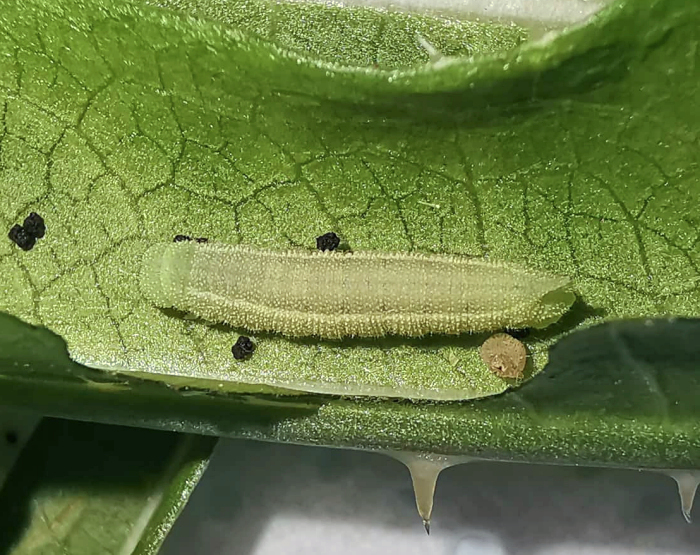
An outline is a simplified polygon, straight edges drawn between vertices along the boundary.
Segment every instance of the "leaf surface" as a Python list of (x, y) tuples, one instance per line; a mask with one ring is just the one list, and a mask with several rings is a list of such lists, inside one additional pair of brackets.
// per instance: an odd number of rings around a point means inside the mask
[(365, 449), (464, 455), (479, 458), (569, 464), (688, 469), (697, 467), (700, 460), (700, 401), (698, 397), (700, 347), (695, 339), (700, 331), (700, 319), (623, 321), (604, 324), (571, 334), (556, 344), (546, 371), (518, 389), (488, 399), (448, 403), (339, 399), (318, 395), (308, 396), (271, 394), (265, 390), (233, 393), (220, 393), (183, 387), (178, 388), (129, 376), (107, 374), (71, 362), (60, 339), (45, 329), (30, 329), (17, 319), (0, 315), (0, 337), (25, 333), (30, 343), (41, 346), (32, 351), (21, 347), (7, 356), (18, 363), (15, 367), (0, 358), (0, 404), (21, 409), (30, 404), (45, 414), (86, 420), (214, 435)]
[[(404, 54), (376, 69), (376, 59), (323, 52), (317, 35), (310, 56), (280, 46), (303, 34), (302, 16), (312, 9), (328, 19), (324, 6), (301, 8), (291, 36), (274, 25), (259, 37), (208, 11), (202, 20), (135, 2), (11, 2), (0, 18), (2, 58), (2, 132), (0, 160), (1, 220), (8, 228), (33, 209), (45, 215), (50, 232), (27, 254), (8, 242), (0, 244), (0, 268), (7, 277), (0, 290), (0, 309), (31, 323), (43, 325), (63, 336), (74, 359), (84, 364), (206, 390), (241, 391), (241, 384), (276, 386), (309, 391), (450, 399), (484, 396), (502, 391), (508, 384), (491, 375), (478, 359), (479, 337), (328, 343), (259, 335), (256, 356), (243, 365), (233, 361), (229, 349), (241, 331), (194, 322), (147, 305), (138, 290), (139, 256), (150, 243), (182, 233), (267, 247), (313, 247), (315, 237), (332, 229), (353, 248), (457, 253), (511, 261), (572, 277), (580, 301), (558, 325), (527, 338), (535, 373), (545, 365), (547, 347), (567, 333), (600, 320), (698, 313), (697, 124), (697, 48), (699, 8), (681, 0), (619, 1), (584, 26), (536, 41), (523, 42), (522, 31), (496, 31), (503, 49), (484, 43), (471, 54), (420, 65), (415, 41), (386, 42), (386, 49)], [(345, 19), (359, 31), (344, 41), (384, 35), (361, 34), (368, 21), (391, 22), (397, 15), (356, 9)]]

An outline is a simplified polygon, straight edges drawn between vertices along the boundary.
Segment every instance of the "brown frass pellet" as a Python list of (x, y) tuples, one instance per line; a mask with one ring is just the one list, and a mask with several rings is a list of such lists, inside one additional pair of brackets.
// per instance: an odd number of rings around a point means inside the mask
[(486, 364), (491, 372), (502, 378), (521, 378), (524, 372), (527, 360), (527, 351), (524, 344), (510, 335), (503, 333), (497, 333), (488, 338), (482, 345), (480, 353), (482, 359)]

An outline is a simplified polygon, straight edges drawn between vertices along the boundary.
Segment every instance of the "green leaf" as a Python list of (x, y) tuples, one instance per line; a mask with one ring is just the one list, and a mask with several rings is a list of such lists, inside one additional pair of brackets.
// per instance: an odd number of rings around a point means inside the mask
[(227, 396), (225, 388), (203, 382), (211, 387), (197, 389), (177, 383), (165, 383), (124, 374), (97, 370), (80, 365), (69, 358), (64, 340), (46, 329), (32, 327), (11, 316), (0, 313), (0, 337), (2, 341), (0, 352), (0, 405), (25, 409), (30, 405), (37, 413), (110, 423), (126, 423), (130, 425), (181, 431), (179, 421), (197, 422), (201, 417), (213, 424), (196, 428), (198, 433), (218, 435), (216, 423), (246, 422), (252, 427), (267, 428), (270, 424), (278, 421), (312, 414), (317, 410), (320, 400), (289, 395), (269, 388), (239, 387), (236, 396)]
[(75, 554), (110, 553), (156, 554), (207, 465), (209, 456), (216, 442), (215, 438), (54, 419), (44, 419), (22, 454), (0, 495), (0, 551), (9, 555), (67, 553)]
[(217, 21), (249, 32), (303, 55), (347, 66), (366, 66), (376, 69), (394, 69), (419, 65), (430, 61), (430, 54), (422, 44), (426, 42), (443, 56), (469, 56), (500, 53), (518, 46), (538, 31), (513, 24), (500, 24), (396, 11), (390, 14), (373, 8), (353, 6), (319, 6), (314, 4), (273, 2), (261, 0), (255, 2), (212, 0), (165, 0), (160, 6), (182, 11), (196, 17)]
[[(344, 121), (333, 113), (309, 119), (306, 104), (317, 105), (322, 97), (290, 102), (284, 98), (314, 91), (317, 84), (330, 84), (329, 98), (343, 92), (314, 61), (302, 61), (268, 43), (207, 23), (181, 19), (161, 11), (114, 2), (94, 10), (63, 4), (58, 9), (39, 3), (28, 13), (24, 4), (7, 12), (4, 30), (8, 67), (4, 108), (3, 189), (21, 189), (3, 219), (8, 228), (28, 210), (37, 210), (48, 220), (49, 234), (27, 255), (7, 243), (0, 253), (0, 268), (13, 276), (0, 300), (0, 309), (58, 332), (67, 340), (72, 357), (92, 367), (155, 374), (159, 379), (202, 387), (215, 379), (226, 390), (240, 390), (239, 383), (270, 385), (319, 392), (446, 398), (467, 398), (500, 392), (510, 384), (489, 373), (476, 351), (484, 336), (406, 342), (401, 340), (347, 343), (293, 342), (276, 336), (262, 336), (254, 359), (242, 366), (229, 353), (237, 335), (234, 330), (194, 323), (152, 307), (139, 293), (137, 272), (140, 254), (151, 241), (166, 239), (181, 231), (206, 235), (213, 239), (280, 247), (290, 244), (313, 245), (314, 237), (332, 228), (356, 248), (413, 249), (484, 253), (482, 232), (471, 231), (472, 240), (444, 245), (433, 232), (447, 220), (453, 234), (467, 213), (474, 217), (471, 227), (483, 228), (476, 199), (463, 199), (464, 182), (453, 183), (446, 205), (436, 207), (431, 191), (418, 192), (423, 180), (442, 190), (446, 177), (426, 173), (415, 161), (398, 162), (385, 177), (387, 158), (381, 149), (359, 150), (349, 158), (346, 146), (332, 156), (324, 141), (345, 141)], [(345, 26), (335, 24), (336, 33), (347, 37), (347, 24), (365, 32), (367, 21), (384, 29), (373, 46), (375, 64), (385, 65), (390, 57), (382, 41), (403, 29), (394, 63), (415, 64), (421, 53), (415, 32), (427, 33), (437, 20), (385, 14), (371, 10), (327, 11), (312, 7), (293, 7), (297, 21), (305, 21), (310, 9), (324, 16), (347, 14)], [(516, 45), (524, 36), (518, 28), (464, 23), (461, 47), (447, 48), (447, 52), (485, 52)], [(405, 211), (414, 212), (417, 226), (432, 219), (431, 237), (414, 238)], [(531, 346), (535, 369), (543, 367), (547, 340), (541, 336)], [(274, 21), (288, 21), (289, 12), (275, 7)], [(383, 73), (375, 70), (361, 86), (371, 86)], [(337, 77), (363, 77), (363, 73), (338, 70)], [(290, 38), (281, 25), (275, 25), (275, 36)], [(455, 27), (443, 22), (441, 28), (455, 36)], [(363, 134), (349, 138), (349, 146), (365, 139)], [(330, 44), (316, 35), (314, 45)], [(338, 44), (339, 51), (351, 51), (350, 46)]]
[[(581, 301), (562, 324), (528, 339), (535, 372), (545, 365), (547, 347), (563, 334), (598, 319), (670, 314), (695, 315), (698, 307), (697, 219), (691, 208), (698, 200), (694, 139), (696, 7), (677, 0), (620, 2), (585, 26), (536, 42), (521, 43), (524, 31), (466, 24), (479, 39), (478, 56), (453, 58), (391, 71), (305, 58), (227, 24), (182, 17), (177, 13), (126, 2), (9, 2), (0, 22), (2, 132), (0, 165), (1, 221), (8, 228), (33, 209), (46, 217), (49, 233), (27, 254), (6, 241), (0, 245), (0, 270), (8, 277), (0, 291), (0, 309), (63, 335), (73, 358), (89, 366), (142, 373), (200, 386), (213, 380), (232, 390), (240, 383), (272, 385), (308, 391), (438, 398), (466, 398), (502, 392), (509, 384), (491, 374), (480, 361), (477, 348), (484, 337), (335, 343), (290, 341), (279, 336), (259, 336), (256, 357), (242, 365), (229, 354), (238, 330), (204, 325), (151, 307), (138, 292), (138, 257), (150, 243), (184, 233), (269, 247), (313, 246), (315, 236), (334, 229), (354, 248), (460, 253), (512, 261), (572, 277)], [(273, 24), (267, 35), (298, 46), (309, 11), (340, 20), (324, 39), (315, 31), (311, 50), (329, 60), (329, 36), (344, 34), (337, 51), (349, 51), (369, 24), (390, 26), (406, 16), (363, 9), (345, 12), (318, 6), (276, 8), (263, 3), (235, 21), (253, 21), (261, 10), (274, 22), (287, 21), (295, 33)], [(380, 33), (370, 42), (379, 50), (401, 53), (390, 65), (416, 63), (418, 45), (407, 39), (428, 20), (424, 18), (397, 43)]]
[(86, 375), (106, 382), (107, 376), (69, 361), (62, 342), (46, 329), (30, 329), (17, 319), (0, 315), (0, 337), (26, 335), (32, 343), (45, 346), (46, 365), (31, 350), (19, 347), (12, 355), (16, 369), (0, 357), (0, 405), (21, 408), (31, 403), (35, 409), (49, 415), (207, 434), (364, 449), (459, 454), (491, 459), (556, 463), (665, 468), (696, 468), (700, 461), (699, 423), (700, 347), (695, 339), (700, 333), (700, 319), (678, 320), (643, 320), (609, 323), (571, 334), (556, 345), (546, 372), (516, 390), (497, 397), (462, 403), (351, 401), (318, 396), (296, 397), (261, 394), (217, 394), (185, 388), (179, 390), (157, 383), (122, 376), (121, 386), (85, 386)]
[[(511, 261), (572, 277), (581, 302), (557, 326), (528, 338), (535, 371), (544, 367), (547, 347), (565, 334), (602, 319), (698, 314), (697, 147), (697, 47), (700, 7), (680, 0), (620, 0), (583, 27), (521, 44), (522, 30), (495, 31), (505, 50), (484, 48), (475, 57), (453, 57), (417, 66), (416, 41), (386, 42), (387, 50), (399, 53), (386, 69), (337, 63), (367, 64), (367, 56), (336, 58), (319, 46), (333, 43), (317, 34), (310, 58), (277, 46), (274, 24), (262, 39), (223, 22), (195, 19), (167, 10), (126, 2), (11, 2), (0, 18), (3, 97), (0, 190), (9, 201), (0, 208), (0, 219), (8, 228), (32, 209), (45, 215), (49, 231), (29, 253), (0, 242), (0, 268), (7, 277), (0, 290), (0, 309), (57, 332), (66, 339), (71, 355), (81, 363), (202, 389), (238, 390), (241, 382), (317, 391), (451, 398), (489, 395), (508, 386), (488, 373), (478, 360), (479, 337), (328, 343), (259, 335), (256, 356), (245, 364), (234, 363), (229, 352), (238, 331), (191, 321), (147, 306), (138, 290), (138, 258), (148, 244), (181, 233), (272, 247), (313, 246), (315, 236), (334, 229), (354, 248), (460, 253)], [(346, 19), (358, 30), (337, 46), (347, 51), (363, 34), (368, 18), (388, 22), (399, 16), (365, 9)], [(302, 35), (304, 11), (289, 10), (300, 18), (291, 26)], [(449, 406), (435, 408), (434, 423)], [(321, 5), (305, 9), (328, 15)]]

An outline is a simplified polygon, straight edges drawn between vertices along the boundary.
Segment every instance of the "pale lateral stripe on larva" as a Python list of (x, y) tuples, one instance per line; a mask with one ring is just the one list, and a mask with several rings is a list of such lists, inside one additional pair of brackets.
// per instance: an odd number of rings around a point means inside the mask
[(257, 331), (271, 331), (290, 336), (316, 336), (328, 338), (359, 336), (450, 334), (496, 330), (507, 328), (544, 327), (556, 321), (569, 309), (575, 298), (567, 279), (512, 264), (458, 256), (406, 253), (306, 251), (300, 250), (274, 251), (239, 245), (185, 242), (153, 245), (144, 256), (141, 280), (143, 294), (157, 306), (185, 310), (205, 319)]

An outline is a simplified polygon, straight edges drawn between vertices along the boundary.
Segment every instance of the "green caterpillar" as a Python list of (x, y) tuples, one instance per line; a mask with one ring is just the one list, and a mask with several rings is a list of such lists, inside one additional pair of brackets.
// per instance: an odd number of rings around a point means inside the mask
[(140, 284), (144, 295), (158, 307), (177, 307), (205, 319), (257, 331), (272, 331), (288, 336), (315, 336), (323, 338), (376, 337), (391, 334), (410, 336), (480, 332), (510, 328), (545, 327), (559, 319), (576, 300), (568, 279), (507, 263), (460, 256), (408, 253), (304, 251), (300, 250), (274, 251), (245, 246), (210, 243), (180, 242), (156, 244), (144, 254)]

